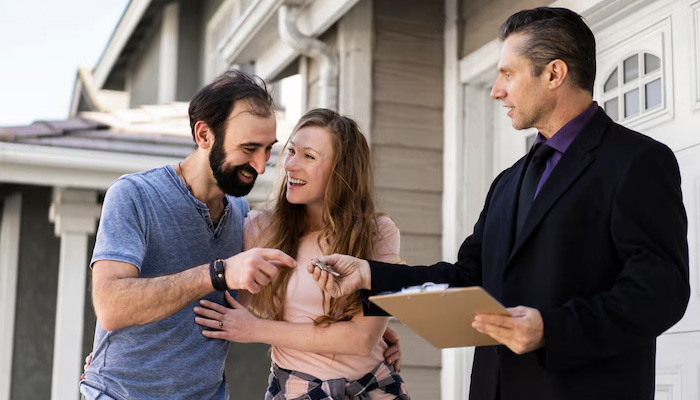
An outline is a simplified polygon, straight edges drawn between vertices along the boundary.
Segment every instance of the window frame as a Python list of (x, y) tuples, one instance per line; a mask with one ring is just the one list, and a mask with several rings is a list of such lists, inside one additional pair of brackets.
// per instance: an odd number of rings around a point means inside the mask
[[(639, 50), (626, 53), (624, 56), (619, 58), (617, 62), (608, 68), (607, 72), (599, 84), (600, 98), (601, 107), (605, 108), (606, 102), (617, 98), (617, 119), (613, 119), (619, 123), (625, 123), (666, 108), (665, 93), (664, 58), (660, 55), (647, 50)], [(650, 108), (646, 108), (646, 101), (647, 85), (658, 79), (661, 79), (661, 98), (659, 104)], [(624, 82), (624, 62), (635, 55), (637, 56), (638, 70), (638, 76), (628, 82)], [(636, 89), (640, 90), (637, 102), (638, 112), (630, 116), (626, 116), (626, 100), (625, 95)], [(659, 59), (659, 67), (653, 71), (645, 74), (646, 62), (645, 54), (649, 54)], [(617, 85), (606, 92), (605, 85), (613, 73), (617, 73)]]

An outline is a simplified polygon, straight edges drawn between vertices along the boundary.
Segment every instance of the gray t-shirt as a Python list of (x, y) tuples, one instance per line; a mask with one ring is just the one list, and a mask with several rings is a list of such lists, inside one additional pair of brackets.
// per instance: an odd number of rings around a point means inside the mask
[[(182, 183), (171, 166), (167, 166), (121, 177), (109, 189), (105, 198), (91, 265), (100, 260), (112, 260), (130, 263), (139, 268), (141, 277), (151, 277), (176, 273), (218, 258), (226, 258), (241, 252), (243, 222), (249, 208), (246, 199), (226, 196), (227, 202), (224, 214), (217, 226), (213, 225), (206, 205), (193, 197)], [(134, 326), (106, 332), (97, 320), (93, 349), (94, 356), (83, 383), (103, 391), (117, 399), (225, 399), (229, 397), (224, 375), (224, 367), (228, 346), (228, 341), (207, 339), (201, 335), (201, 326), (194, 324), (193, 302), (168, 318), (141, 326)], [(209, 300), (224, 304), (223, 293), (213, 292), (205, 297)]]

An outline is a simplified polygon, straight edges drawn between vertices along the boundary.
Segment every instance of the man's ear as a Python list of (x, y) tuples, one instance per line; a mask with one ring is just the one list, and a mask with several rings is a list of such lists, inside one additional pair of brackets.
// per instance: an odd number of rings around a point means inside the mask
[(548, 79), (548, 88), (553, 89), (557, 88), (564, 84), (568, 75), (568, 66), (562, 59), (556, 59), (549, 62), (545, 68), (546, 75)]
[(195, 140), (198, 146), (199, 147), (205, 149), (210, 148), (213, 144), (214, 139), (214, 135), (211, 129), (208, 124), (200, 120), (195, 123), (194, 129), (195, 135)]

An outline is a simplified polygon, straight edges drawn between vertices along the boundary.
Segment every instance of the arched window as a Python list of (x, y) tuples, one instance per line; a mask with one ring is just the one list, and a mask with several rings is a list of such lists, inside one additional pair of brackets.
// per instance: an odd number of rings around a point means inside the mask
[(619, 62), (607, 77), (603, 85), (601, 100), (605, 112), (615, 121), (624, 121), (646, 113), (650, 111), (664, 106), (662, 66), (661, 58), (651, 53), (641, 52), (632, 55)]

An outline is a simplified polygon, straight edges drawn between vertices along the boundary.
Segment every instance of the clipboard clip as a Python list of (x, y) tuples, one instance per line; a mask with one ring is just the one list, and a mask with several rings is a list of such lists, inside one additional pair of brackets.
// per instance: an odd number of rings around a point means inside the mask
[(433, 292), (445, 290), (449, 287), (449, 284), (443, 283), (438, 284), (431, 282), (427, 282), (420, 285), (411, 286), (403, 288), (403, 289), (397, 293), (408, 294), (429, 292)]

